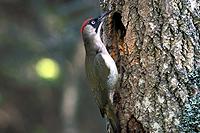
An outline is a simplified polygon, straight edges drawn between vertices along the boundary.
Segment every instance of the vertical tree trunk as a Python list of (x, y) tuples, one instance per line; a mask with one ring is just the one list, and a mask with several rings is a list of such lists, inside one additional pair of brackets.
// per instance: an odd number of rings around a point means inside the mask
[(116, 62), (120, 73), (120, 84), (114, 95), (114, 103), (120, 122), (122, 133), (155, 132), (200, 132), (200, 114), (199, 110), (200, 104), (200, 96), (199, 92), (200, 88), (200, 41), (199, 37), (200, 27), (200, 0), (113, 0), (108, 0), (104, 3), (104, 9), (107, 10), (111, 7), (115, 11), (109, 18), (105, 26), (103, 37), (109, 51)]

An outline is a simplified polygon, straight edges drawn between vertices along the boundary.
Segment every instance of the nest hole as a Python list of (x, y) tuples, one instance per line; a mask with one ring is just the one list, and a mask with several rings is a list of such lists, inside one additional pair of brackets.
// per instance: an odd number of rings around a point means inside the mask
[(115, 12), (114, 14), (113, 12), (112, 21), (112, 26), (113, 32), (118, 34), (119, 38), (122, 39), (125, 37), (126, 33), (126, 29), (124, 25), (125, 24), (123, 24), (121, 19), (122, 19), (121, 13), (117, 12)]

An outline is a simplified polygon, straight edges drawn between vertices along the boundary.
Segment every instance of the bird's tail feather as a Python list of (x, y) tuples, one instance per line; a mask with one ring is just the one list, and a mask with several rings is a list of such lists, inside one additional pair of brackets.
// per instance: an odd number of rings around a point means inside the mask
[(112, 104), (108, 104), (106, 107), (106, 116), (112, 128), (112, 132), (110, 133), (120, 133), (120, 125), (119, 120), (116, 115)]

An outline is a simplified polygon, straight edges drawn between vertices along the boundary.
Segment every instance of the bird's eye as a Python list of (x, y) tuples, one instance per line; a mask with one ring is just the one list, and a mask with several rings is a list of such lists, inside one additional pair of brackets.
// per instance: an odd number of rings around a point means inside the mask
[(96, 21), (91, 21), (91, 25), (92, 23), (94, 26), (95, 22)]

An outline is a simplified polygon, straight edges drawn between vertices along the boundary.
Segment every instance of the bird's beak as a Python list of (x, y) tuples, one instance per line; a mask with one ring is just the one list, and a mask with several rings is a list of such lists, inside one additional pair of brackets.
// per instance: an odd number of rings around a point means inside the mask
[(101, 28), (104, 21), (105, 17), (109, 15), (112, 11), (109, 11), (102, 14), (102, 15), (98, 17), (98, 26), (96, 30), (97, 34), (100, 35)]
[(102, 14), (102, 15), (98, 17), (98, 19), (101, 23), (105, 18), (105, 17), (109, 15), (112, 11), (109, 11)]

